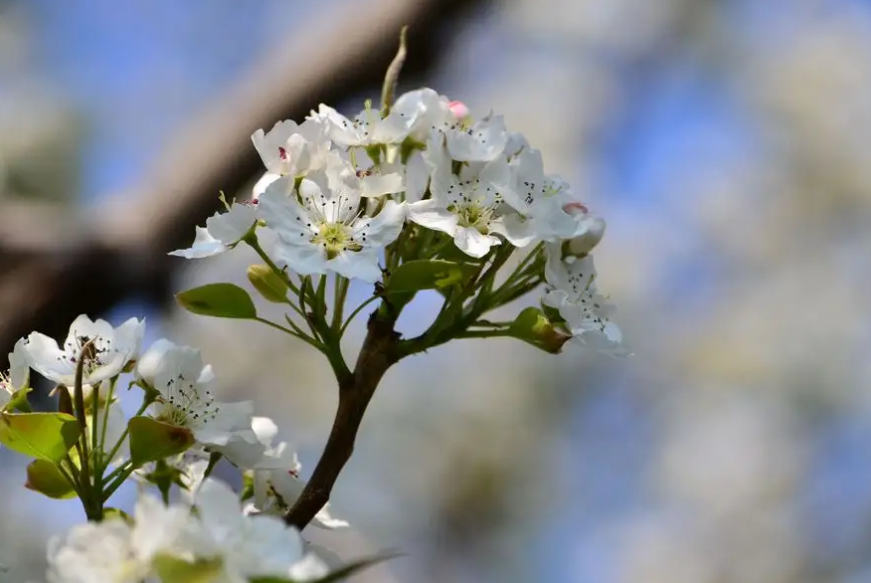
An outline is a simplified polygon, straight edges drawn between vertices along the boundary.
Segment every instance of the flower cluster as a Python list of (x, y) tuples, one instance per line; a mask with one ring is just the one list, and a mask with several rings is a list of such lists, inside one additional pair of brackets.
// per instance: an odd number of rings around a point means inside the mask
[[(248, 200), (229, 203), (197, 229), (193, 246), (170, 254), (188, 258), (212, 257), (244, 243), (265, 262), (248, 268), (248, 280), (264, 300), (289, 307), (282, 323), (263, 318), (248, 291), (230, 283), (211, 284), (177, 294), (180, 305), (197, 314), (257, 321), (305, 342), (325, 355), (339, 382), (339, 411), (331, 437), (308, 485), (301, 478), (299, 461), (269, 418), (255, 416), (252, 402), (221, 402), (213, 392), (215, 374), (198, 350), (161, 339), (143, 351), (144, 321), (132, 318), (117, 327), (80, 315), (62, 344), (36, 332), (14, 344), (7, 374), (0, 374), (0, 444), (34, 459), (27, 468), (27, 488), (54, 498), (79, 497), (89, 521), (50, 543), (48, 583), (334, 581), (373, 561), (344, 565), (326, 548), (311, 554), (299, 531), (310, 523), (329, 530), (349, 525), (333, 515), (327, 500), (380, 378), (397, 361), (458, 338), (512, 337), (554, 354), (568, 342), (612, 355), (625, 355), (619, 328), (607, 318), (613, 308), (601, 294), (591, 252), (603, 237), (606, 223), (583, 204), (562, 179), (545, 173), (541, 154), (494, 113), (476, 119), (465, 105), (425, 88), (392, 99), (399, 64), (389, 69), (380, 110), (369, 103), (352, 119), (323, 104), (300, 124), (285, 120), (251, 138), (266, 168)], [(402, 311), (421, 290), (437, 290), (445, 302), (429, 328), (417, 337), (405, 338), (394, 328)], [(350, 321), (373, 301), (380, 303), (371, 315), (361, 353), (353, 370), (344, 359), (342, 340)], [(143, 493), (132, 518), (106, 504), (128, 478), (161, 492), (162, 501)], [(32, 370), (56, 384), (57, 411), (33, 413), (27, 400)], [(485, 315), (543, 287), (540, 307), (526, 307), (512, 320), (494, 323)], [(115, 389), (125, 373), (142, 400), (133, 417), (122, 411)], [(240, 472), (243, 486), (239, 495), (210, 476), (221, 459)], [(371, 297), (344, 316), (351, 279), (373, 284)]]
[[(449, 257), (445, 242), (462, 252), (452, 260), (471, 263), (496, 256), (496, 248), (539, 249), (546, 246), (548, 268), (545, 306), (559, 308), (556, 324), (581, 344), (619, 354), (619, 330), (609, 321), (600, 301), (587, 303), (565, 273), (576, 271), (575, 258), (585, 258), (604, 235), (604, 220), (588, 211), (563, 179), (545, 172), (541, 152), (531, 147), (522, 135), (508, 130), (501, 116), (491, 114), (476, 120), (464, 105), (426, 88), (402, 94), (387, 112), (368, 105), (352, 119), (323, 104), (300, 125), (290, 120), (277, 123), (268, 133), (258, 129), (251, 138), (267, 170), (255, 185), (251, 202), (237, 202), (208, 220), (205, 228), (199, 228), (193, 247), (172, 253), (189, 259), (209, 256), (228, 250), (243, 240), (252, 241), (259, 226), (274, 232), (276, 243), (269, 254), (272, 264), (301, 276), (336, 275), (389, 286), (391, 272), (407, 261)], [(609, 342), (591, 341), (594, 322)], [(539, 263), (538, 279), (546, 274)], [(582, 314), (574, 306), (585, 306)]]
[[(320, 558), (303, 550), (306, 545), (295, 528), (286, 526), (281, 517), (304, 489), (296, 456), (285, 443), (273, 444), (279, 428), (268, 418), (254, 417), (252, 402), (227, 403), (218, 401), (212, 393), (213, 370), (203, 363), (200, 351), (161, 339), (142, 352), (145, 322), (133, 318), (116, 327), (103, 320), (93, 321), (83, 315), (75, 320), (63, 345), (38, 332), (18, 341), (9, 357), (11, 371), (0, 378), (0, 443), (37, 459), (28, 467), (28, 487), (54, 498), (78, 494), (92, 522), (75, 527), (66, 538), (50, 542), (48, 583), (121, 582), (157, 581), (162, 569), (195, 568), (213, 574), (206, 580), (243, 582), (253, 578), (300, 581), (322, 579), (330, 570)], [(168, 501), (171, 487), (177, 486), (184, 495), (182, 504), (168, 505), (148, 495), (141, 496), (134, 516), (106, 516), (103, 506), (128, 477), (159, 488)], [(61, 394), (58, 414), (30, 412), (27, 397), (31, 369), (56, 383)], [(133, 374), (131, 385), (141, 388), (142, 404), (138, 413), (128, 420), (114, 393), (122, 373)], [(249, 487), (239, 495), (208, 475), (221, 457), (239, 470)], [(324, 528), (348, 527), (324, 506), (315, 523)], [(67, 443), (63, 424), (81, 421), (87, 430)], [(47, 417), (61, 424), (57, 436), (34, 422)], [(2, 431), (2, 426), (16, 427), (16, 433)]]
[(328, 566), (313, 554), (305, 552), (305, 545), (297, 530), (286, 526), (280, 519), (267, 515), (248, 516), (241, 512), (237, 495), (223, 482), (209, 478), (197, 489), (193, 509), (186, 503), (167, 505), (148, 494), (140, 497), (133, 517), (113, 517), (98, 523), (88, 523), (74, 527), (66, 537), (51, 539), (48, 551), (48, 583), (138, 583), (142, 581), (156, 581), (172, 570), (188, 569), (203, 581), (225, 581), (229, 583), (246, 583), (252, 578), (274, 578), (300, 582), (321, 579), (330, 572)]

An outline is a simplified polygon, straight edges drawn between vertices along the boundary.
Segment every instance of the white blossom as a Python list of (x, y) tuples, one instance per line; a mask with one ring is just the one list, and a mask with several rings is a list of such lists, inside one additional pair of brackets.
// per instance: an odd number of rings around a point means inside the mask
[[(294, 504), (301, 494), (306, 484), (300, 477), (301, 466), (296, 455), (284, 441), (274, 446), (273, 442), (279, 430), (271, 419), (263, 417), (254, 417), (252, 427), (258, 438), (264, 447), (264, 454), (260, 462), (253, 466), (254, 508), (260, 512), (282, 515)], [(343, 528), (349, 526), (348, 522), (334, 517), (331, 512), (329, 503), (326, 503), (312, 520), (314, 525), (327, 529)]]
[(64, 539), (54, 538), (49, 542), (48, 551), (49, 568), (47, 575), (48, 583), (135, 583), (157, 581), (153, 573), (152, 560), (160, 553), (173, 551), (183, 528), (190, 518), (188, 509), (177, 506), (168, 508), (155, 498), (143, 495), (137, 502), (134, 526), (119, 518), (112, 518), (99, 523), (87, 523), (75, 526)]
[(327, 566), (313, 555), (306, 555), (302, 538), (296, 528), (286, 526), (280, 518), (263, 514), (252, 516), (245, 515), (241, 511), (237, 495), (223, 483), (208, 477), (202, 484), (195, 499), (199, 521), (188, 524), (188, 528), (179, 543), (179, 548), (199, 558), (220, 558), (222, 571), (220, 580), (229, 583), (246, 583), (251, 577), (283, 577), (298, 581), (314, 580), (328, 574)]
[(286, 195), (288, 177), (283, 177), (269, 186), (258, 204), (258, 214), (279, 237), (274, 251), (277, 258), (301, 275), (322, 274), (331, 271), (349, 278), (357, 278), (372, 283), (381, 278), (378, 262), (381, 250), (397, 238), (404, 224), (405, 206), (392, 201), (386, 201), (376, 216), (367, 216), (361, 203), (362, 191), (348, 186), (344, 163), (330, 163), (323, 169), (313, 173), (301, 182), (298, 191), (299, 197)]
[[(61, 349), (55, 340), (36, 332), (30, 334), (26, 341), (26, 346), (32, 368), (53, 382), (72, 387), (75, 383), (75, 372), (80, 357), (84, 357), (83, 372), (83, 384), (92, 384), (115, 377), (132, 361), (137, 358), (144, 332), (144, 321), (131, 318), (117, 328), (103, 320), (92, 321), (85, 315), (80, 315), (72, 324), (66, 340)], [(83, 349), (90, 340), (91, 347), (83, 353)]]
[(255, 211), (252, 205), (234, 203), (226, 213), (219, 212), (206, 220), (206, 227), (196, 227), (196, 234), (194, 242), (190, 248), (173, 251), (168, 254), (170, 255), (193, 259), (209, 257), (225, 252), (233, 247), (251, 230), (255, 222)]
[(614, 307), (598, 292), (596, 284), (596, 271), (591, 254), (581, 258), (571, 256), (563, 258), (560, 243), (552, 243), (547, 246), (547, 261), (545, 272), (548, 287), (542, 300), (544, 304), (558, 310), (572, 335), (572, 341), (582, 346), (617, 356), (626, 356), (630, 354), (621, 345), (622, 335), (617, 325), (611, 322), (608, 317)]
[(251, 429), (252, 403), (248, 401), (235, 403), (223, 403), (215, 400), (208, 384), (214, 377), (210, 366), (204, 366), (200, 352), (190, 347), (175, 345), (165, 340), (159, 340), (148, 350), (137, 367), (137, 376), (156, 390), (159, 395), (150, 410), (157, 420), (191, 431), (195, 440), (200, 444), (212, 446), (224, 446), (236, 439), (256, 442), (256, 437)]
[(453, 163), (439, 135), (434, 133), (424, 157), (431, 172), (430, 190), (432, 198), (408, 204), (408, 216), (410, 220), (427, 228), (443, 232), (453, 237), (458, 248), (473, 257), (483, 257), (489, 252), (492, 246), (502, 244), (497, 234), (504, 236), (511, 243), (520, 247), (527, 245), (533, 238), (530, 231), (505, 199), (514, 197), (510, 187), (510, 174), (507, 161), (503, 158), (497, 158), (489, 162), (475, 162), (462, 164), (458, 175), (453, 173)]
[(321, 104), (318, 111), (312, 113), (309, 119), (329, 123), (329, 138), (337, 145), (343, 147), (364, 147), (375, 144), (399, 144), (408, 136), (413, 120), (406, 119), (402, 111), (392, 111), (386, 118), (382, 118), (379, 109), (366, 108), (357, 115), (350, 119), (339, 113), (331, 107)]
[(467, 121), (458, 121), (453, 124), (443, 131), (446, 138), (447, 149), (454, 160), (466, 162), (489, 162), (503, 156), (508, 142), (509, 135), (506, 130), (502, 116), (495, 116), (491, 114), (475, 123), (470, 125)]
[(29, 383), (30, 363), (30, 356), (26, 346), (26, 339), (19, 339), (15, 344), (12, 352), (8, 354), (9, 366), (8, 374), (0, 373), (0, 411), (6, 406), (17, 391), (27, 387)]
[(258, 200), (268, 185), (282, 176), (300, 177), (305, 175), (308, 171), (322, 167), (330, 150), (329, 130), (331, 125), (324, 119), (309, 119), (299, 125), (289, 120), (278, 122), (267, 134), (260, 128), (252, 136), (252, 140), (267, 170), (265, 174), (258, 180), (253, 189), (253, 200)]

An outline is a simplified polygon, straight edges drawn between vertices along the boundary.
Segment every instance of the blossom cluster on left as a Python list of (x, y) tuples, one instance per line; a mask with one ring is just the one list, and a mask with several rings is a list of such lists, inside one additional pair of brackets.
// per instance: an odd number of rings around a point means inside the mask
[[(281, 516), (304, 489), (297, 457), (285, 442), (275, 443), (279, 429), (271, 419), (254, 416), (252, 402), (220, 402), (213, 394), (214, 371), (198, 350), (160, 339), (143, 351), (144, 321), (133, 318), (117, 326), (82, 315), (73, 322), (63, 344), (36, 332), (18, 341), (9, 355), (10, 369), (0, 376), (0, 445), (33, 458), (27, 468), (26, 487), (55, 499), (79, 497), (89, 521), (48, 544), (48, 583), (230, 581), (318, 581), (345, 567), (328, 549), (313, 550), (296, 528), (285, 524)], [(35, 371), (56, 385), (57, 412), (34, 412), (29, 404), (30, 374)], [(128, 479), (143, 486), (135, 511), (131, 515), (110, 506), (111, 496)], [(222, 458), (241, 473), (244, 489), (238, 493), (209, 475)], [(128, 418), (117, 397), (122, 379), (142, 398), (137, 412)], [(327, 504), (316, 517), (315, 524), (324, 528), (342, 528), (348, 523), (332, 515)], [(146, 486), (162, 496), (154, 497)]]

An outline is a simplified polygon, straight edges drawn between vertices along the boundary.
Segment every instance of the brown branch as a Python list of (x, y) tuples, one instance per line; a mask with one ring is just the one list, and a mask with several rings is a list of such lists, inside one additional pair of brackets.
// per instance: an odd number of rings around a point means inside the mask
[[(5, 368), (6, 355), (18, 338), (36, 329), (55, 336), (64, 333), (69, 323), (80, 313), (100, 314), (133, 293), (161, 303), (169, 299), (171, 271), (184, 262), (165, 253), (190, 243), (195, 224), (200, 224), (217, 209), (217, 193), (221, 190), (232, 193), (242, 190), (263, 168), (250, 142), (250, 133), (259, 128), (269, 129), (279, 119), (300, 119), (321, 102), (338, 103), (362, 92), (378, 88), (395, 51), (397, 34), (403, 25), (409, 25), (409, 57), (404, 69), (406, 82), (426, 74), (444, 51), (442, 28), (461, 11), (485, 4), (485, 0), (382, 0), (376, 3), (351, 3), (337, 26), (334, 13), (321, 25), (307, 26), (304, 32), (292, 35), (286, 45), (271, 51), (265, 61), (193, 120), (164, 150), (164, 154), (143, 185), (109, 203), (73, 237), (50, 249), (51, 241), (40, 240), (36, 253), (30, 253), (26, 261), (17, 259), (20, 245), (10, 246), (10, 240), (19, 238), (3, 229), (5, 212), (0, 212), (0, 368)], [(50, 219), (39, 224), (43, 233), (53, 231)]]
[(383, 375), (399, 358), (398, 349), (399, 335), (394, 329), (395, 320), (376, 311), (370, 316), (367, 333), (362, 346), (352, 375), (346, 382), (340, 383), (338, 408), (331, 432), (322, 455), (300, 497), (285, 516), (285, 521), (301, 530), (313, 519), (316, 514), (328, 501), (338, 476), (352, 455), (357, 434), (366, 410)]

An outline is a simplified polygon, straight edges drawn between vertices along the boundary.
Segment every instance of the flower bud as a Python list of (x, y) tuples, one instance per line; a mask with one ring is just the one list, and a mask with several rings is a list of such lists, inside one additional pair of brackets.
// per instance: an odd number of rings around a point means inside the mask
[(451, 112), (457, 119), (462, 120), (466, 118), (470, 115), (470, 110), (463, 102), (454, 100), (449, 103), (448, 107)]
[(288, 288), (286, 284), (270, 267), (260, 264), (250, 265), (247, 271), (247, 275), (249, 280), (255, 289), (267, 300), (274, 303), (285, 303), (287, 296)]
[(589, 254), (603, 238), (606, 226), (604, 219), (590, 213), (586, 206), (578, 202), (571, 202), (562, 207), (564, 211), (578, 220), (578, 229), (575, 236), (565, 241), (562, 247), (563, 256), (573, 256), (581, 258)]

